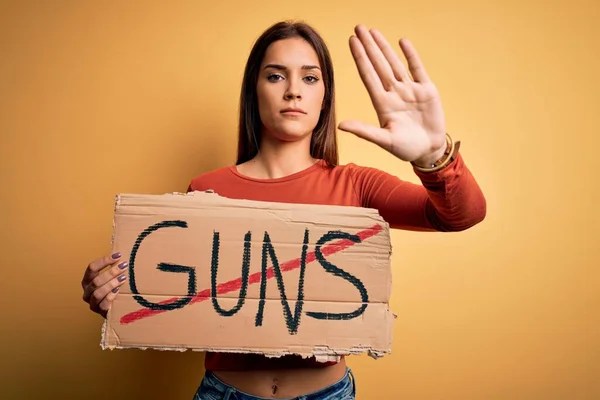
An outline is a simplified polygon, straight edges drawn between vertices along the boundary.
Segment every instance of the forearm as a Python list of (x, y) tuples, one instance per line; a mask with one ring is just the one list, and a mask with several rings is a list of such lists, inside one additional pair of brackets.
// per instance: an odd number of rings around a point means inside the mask
[(464, 163), (460, 153), (456, 153), (454, 160), (435, 172), (421, 172), (415, 167), (414, 171), (421, 180), (421, 184), (412, 183), (377, 169), (360, 167), (354, 170), (354, 184), (362, 206), (377, 209), (382, 217), (389, 223), (391, 228), (418, 231), (458, 231), (466, 229), (482, 221), (486, 213), (486, 201), (478, 184)]
[(415, 170), (415, 172), (420, 179), (427, 194), (427, 199), (425, 203), (425, 217), (433, 229), (440, 231), (461, 231), (469, 228), (484, 220), (486, 213), (486, 200), (478, 184), (459, 153), (454, 161), (439, 171), (428, 173)]

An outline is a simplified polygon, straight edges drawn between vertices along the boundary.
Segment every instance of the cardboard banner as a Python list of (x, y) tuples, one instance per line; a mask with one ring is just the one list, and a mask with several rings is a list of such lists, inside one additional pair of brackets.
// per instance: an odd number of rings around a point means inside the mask
[(186, 194), (144, 195), (118, 195), (115, 204), (113, 251), (120, 251), (129, 264), (128, 282), (121, 287), (103, 327), (101, 345), (103, 349), (130, 348), (258, 353), (270, 356), (296, 354), (305, 357), (314, 356), (321, 361), (337, 359), (341, 355), (367, 353), (376, 358), (391, 352), (394, 316), (389, 309), (391, 290), (391, 246), (388, 225), (375, 210), (356, 207), (290, 204), (229, 199), (210, 192), (195, 192)]

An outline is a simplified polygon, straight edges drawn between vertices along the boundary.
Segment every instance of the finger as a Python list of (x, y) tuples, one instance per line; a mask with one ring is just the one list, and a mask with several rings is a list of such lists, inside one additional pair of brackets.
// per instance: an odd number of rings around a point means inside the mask
[(84, 301), (89, 302), (92, 294), (96, 292), (103, 287), (112, 280), (122, 275), (125, 271), (128, 266), (128, 262), (121, 262), (102, 273), (96, 276), (89, 284), (84, 287), (84, 291), (83, 296)]
[(370, 61), (362, 44), (359, 39), (352, 35), (349, 42), (352, 55), (354, 59), (360, 76), (371, 98), (374, 99), (378, 98), (385, 90), (381, 81), (378, 75)]
[(389, 134), (386, 130), (365, 123), (360, 121), (352, 120), (348, 120), (346, 121), (342, 121), (338, 126), (339, 129), (353, 134), (359, 137), (369, 141), (387, 150), (391, 150), (391, 138)]
[(84, 276), (82, 280), (82, 287), (87, 286), (100, 272), (104, 268), (119, 261), (122, 255), (118, 252), (111, 255), (108, 255), (93, 261), (89, 264), (84, 273)]
[(371, 33), (363, 25), (359, 25), (355, 28), (356, 36), (360, 41), (364, 49), (370, 63), (377, 74), (384, 87), (388, 88), (395, 84), (396, 80), (392, 68), (378, 45), (375, 41)]
[(99, 309), (99, 313), (106, 318), (109, 311), (113, 304), (115, 299), (118, 294), (118, 289), (121, 287), (117, 287), (114, 291), (109, 292), (99, 305), (98, 307)]
[(408, 65), (413, 78), (417, 82), (423, 83), (430, 82), (430, 78), (427, 74), (423, 64), (415, 48), (411, 42), (407, 38), (402, 38), (399, 43), (404, 54), (407, 60)]
[(403, 81), (407, 81), (411, 80), (411, 78), (404, 63), (401, 61), (396, 52), (385, 38), (382, 33), (376, 30), (371, 30), (373, 38), (382, 52), (390, 66), (396, 79)]
[(112, 279), (96, 290), (91, 295), (89, 304), (92, 311), (106, 315), (106, 314), (122, 285), (127, 281), (127, 277), (126, 272)]

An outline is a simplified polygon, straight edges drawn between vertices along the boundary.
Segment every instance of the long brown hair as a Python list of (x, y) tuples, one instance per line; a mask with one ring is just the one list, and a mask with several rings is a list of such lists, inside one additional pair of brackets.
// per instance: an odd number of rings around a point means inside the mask
[(338, 152), (336, 136), (336, 126), (333, 67), (331, 57), (324, 41), (314, 28), (303, 22), (283, 21), (271, 26), (257, 39), (247, 60), (242, 83), (239, 110), (238, 140), (238, 151), (236, 164), (240, 164), (253, 158), (259, 151), (261, 140), (261, 129), (262, 125), (259, 114), (257, 92), (257, 83), (260, 66), (269, 45), (278, 40), (299, 37), (307, 41), (316, 51), (321, 67), (325, 89), (323, 107), (319, 120), (313, 132), (311, 139), (310, 152), (312, 157), (324, 160), (328, 165), (333, 166), (338, 164)]

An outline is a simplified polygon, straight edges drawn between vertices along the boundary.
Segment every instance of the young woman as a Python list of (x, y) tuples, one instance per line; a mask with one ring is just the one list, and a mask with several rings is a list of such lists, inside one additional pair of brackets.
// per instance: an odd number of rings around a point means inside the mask
[[(240, 103), (238, 156), (236, 165), (211, 171), (192, 180), (188, 190), (213, 190), (225, 197), (268, 201), (342, 205), (376, 208), (392, 228), (427, 231), (458, 231), (468, 229), (484, 219), (487, 202), (459, 152), (459, 144), (447, 133), (440, 98), (417, 53), (408, 40), (400, 40), (400, 46), (407, 60), (408, 70), (389, 44), (379, 32), (358, 25), (350, 41), (350, 48), (379, 120), (379, 128), (356, 121), (344, 121), (338, 127), (380, 146), (402, 161), (411, 163), (422, 184), (413, 184), (381, 171), (352, 164), (338, 166), (333, 70), (329, 52), (321, 37), (307, 24), (280, 22), (267, 29), (256, 42), (249, 56), (243, 80)], [(319, 399), (355, 399), (355, 381), (344, 359), (336, 363), (321, 363), (292, 356), (274, 359), (253, 355), (210, 353), (206, 355), (206, 373), (194, 399), (235, 399), (252, 400), (270, 398)], [(87, 266), (82, 283), (85, 300), (93, 311), (105, 316), (125, 279), (127, 265), (118, 254), (95, 260)], [(432, 256), (431, 263), (440, 261)]]

